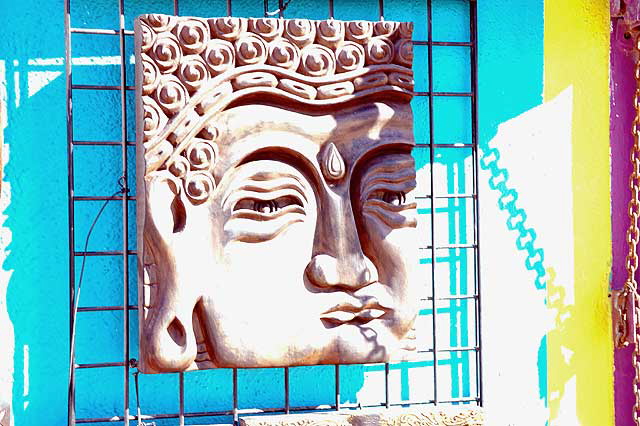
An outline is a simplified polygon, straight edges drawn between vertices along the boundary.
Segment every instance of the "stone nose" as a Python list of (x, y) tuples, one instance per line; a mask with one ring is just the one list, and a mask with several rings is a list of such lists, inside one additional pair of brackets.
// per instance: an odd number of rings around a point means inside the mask
[(363, 254), (360, 256), (350, 256), (337, 258), (327, 254), (320, 254), (313, 257), (311, 261), (307, 266), (305, 272), (309, 280), (314, 286), (325, 289), (334, 288), (353, 291), (378, 281), (377, 269), (369, 259)]
[(319, 213), (314, 246), (314, 255), (305, 270), (305, 274), (312, 285), (324, 289), (336, 287), (346, 290), (353, 291), (378, 281), (378, 271), (373, 263), (364, 252), (361, 241), (367, 241), (369, 238), (361, 238), (354, 214), (348, 193), (343, 196), (331, 196), (326, 199)]

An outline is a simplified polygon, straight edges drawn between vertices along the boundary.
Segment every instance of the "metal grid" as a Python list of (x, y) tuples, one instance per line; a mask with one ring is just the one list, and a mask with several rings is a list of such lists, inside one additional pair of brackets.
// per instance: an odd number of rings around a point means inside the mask
[[(68, 424), (114, 422), (127, 425), (132, 421), (140, 421), (140, 411), (131, 416), (130, 389), (131, 381), (135, 379), (136, 399), (138, 398), (136, 360), (130, 358), (130, 311), (137, 311), (137, 305), (130, 305), (129, 260), (137, 252), (129, 248), (129, 201), (135, 201), (135, 196), (129, 195), (127, 185), (130, 173), (128, 147), (135, 146), (135, 142), (129, 139), (127, 124), (127, 93), (135, 89), (127, 84), (127, 67), (126, 38), (133, 36), (133, 31), (125, 29), (125, 0), (118, 0), (119, 29), (72, 27), (71, 0), (65, 0), (65, 42), (68, 176), (70, 333), (71, 337), (68, 407)], [(430, 348), (417, 352), (430, 355), (433, 363), (433, 394), (431, 398), (413, 401), (390, 402), (390, 363), (384, 364), (384, 402), (375, 405), (347, 404), (341, 403), (340, 390), (340, 365), (335, 365), (334, 398), (333, 404), (314, 406), (290, 406), (290, 368), (283, 368), (284, 406), (255, 409), (240, 409), (238, 403), (238, 369), (232, 369), (232, 409), (217, 411), (185, 412), (185, 388), (184, 373), (178, 374), (179, 413), (145, 414), (143, 421), (159, 419), (179, 419), (179, 425), (185, 425), (185, 419), (205, 417), (232, 416), (234, 424), (238, 424), (238, 416), (263, 413), (286, 413), (308, 411), (320, 411), (374, 407), (406, 406), (420, 404), (482, 404), (482, 376), (481, 365), (478, 184), (477, 52), (476, 1), (468, 0), (469, 31), (470, 41), (452, 41), (433, 40), (433, 0), (426, 0), (428, 22), (415, 25), (427, 25), (427, 40), (413, 40), (414, 46), (427, 46), (428, 91), (415, 92), (416, 97), (427, 97), (429, 113), (415, 120), (428, 120), (428, 141), (417, 140), (416, 149), (427, 149), (429, 154), (429, 191), (427, 195), (416, 197), (431, 202), (427, 212), (429, 217), (430, 243), (420, 249), (428, 254), (427, 261), (430, 265), (431, 294), (420, 301), (430, 307), (432, 344)], [(122, 327), (123, 357), (121, 361), (94, 363), (76, 363), (74, 340), (76, 313), (121, 311), (123, 315)], [(118, 36), (120, 63), (120, 85), (73, 84), (72, 75), (72, 38), (74, 34)], [(123, 195), (107, 196), (76, 196), (74, 178), (76, 167), (74, 163), (74, 150), (75, 146), (120, 146)], [(118, 91), (120, 99), (121, 140), (98, 141), (76, 140), (74, 136), (73, 99), (74, 92), (88, 90)], [(118, 200), (122, 207), (122, 250), (78, 251), (76, 247), (76, 202)], [(95, 256), (119, 256), (122, 263), (122, 306), (76, 306), (76, 259)], [(108, 417), (94, 417), (76, 418), (76, 369), (122, 368), (123, 401), (121, 414)], [(468, 98), (470, 102), (471, 143), (437, 143), (434, 131), (434, 99), (438, 97)], [(439, 300), (456, 304), (467, 300), (474, 301), (473, 312), (475, 318), (474, 345), (447, 347), (438, 341), (437, 313)], [(444, 358), (441, 354), (459, 352), (472, 353), (475, 358), (475, 395), (456, 398), (443, 398), (438, 395), (438, 364)], [(434, 91), (434, 46), (467, 47), (469, 51), (470, 91)], [(437, 194), (437, 181), (434, 175), (436, 151), (440, 148), (469, 150), (471, 163), (471, 193)], [(450, 254), (470, 250), (473, 276), (473, 291), (469, 294), (438, 295), (436, 269), (439, 250), (447, 250)], [(455, 203), (471, 201), (472, 236), (458, 243), (438, 244), (435, 237), (440, 230), (437, 224), (437, 199)], [(278, 0), (277, 16), (283, 17), (289, 1)], [(334, 15), (334, 0), (328, 0), (327, 17), (341, 19)], [(384, 20), (385, 0), (378, 0), (379, 18)], [(173, 0), (173, 14), (180, 15), (179, 0)], [(233, 0), (226, 0), (227, 15), (232, 16)], [(264, 1), (264, 14), (268, 14), (268, 2)]]

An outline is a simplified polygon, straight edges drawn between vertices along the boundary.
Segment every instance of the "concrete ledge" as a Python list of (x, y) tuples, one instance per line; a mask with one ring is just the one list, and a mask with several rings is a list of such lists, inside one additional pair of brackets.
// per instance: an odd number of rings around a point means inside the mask
[(481, 408), (477, 407), (463, 409), (456, 407), (433, 407), (429, 408), (408, 408), (346, 411), (341, 412), (277, 415), (240, 417), (240, 426), (415, 426), (479, 426), (484, 425), (484, 416)]

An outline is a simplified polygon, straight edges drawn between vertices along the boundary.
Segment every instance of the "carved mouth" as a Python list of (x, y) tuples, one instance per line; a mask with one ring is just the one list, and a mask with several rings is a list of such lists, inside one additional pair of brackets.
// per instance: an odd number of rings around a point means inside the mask
[(392, 308), (381, 305), (376, 298), (368, 297), (364, 302), (358, 299), (354, 299), (348, 302), (341, 303), (332, 307), (320, 315), (321, 320), (331, 325), (352, 324), (363, 324), (382, 317), (393, 309)]

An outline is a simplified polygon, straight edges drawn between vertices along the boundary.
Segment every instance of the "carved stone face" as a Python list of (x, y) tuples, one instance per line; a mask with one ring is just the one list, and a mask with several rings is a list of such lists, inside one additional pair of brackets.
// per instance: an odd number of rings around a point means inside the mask
[[(410, 149), (414, 146), (411, 109), (406, 97), (397, 99), (388, 96), (319, 107), (266, 97), (242, 99), (203, 122), (198, 128), (205, 129), (187, 141), (182, 156), (163, 160), (171, 165), (148, 172), (149, 154), (142, 151), (148, 167), (143, 171), (144, 205), (139, 207), (139, 239), (142, 243), (141, 355), (142, 371), (153, 372), (218, 367), (263, 367), (297, 365), (378, 362), (404, 358), (414, 349), (412, 328), (417, 312), (417, 247), (414, 191), (415, 167)], [(179, 166), (187, 161), (193, 170), (186, 172)], [(166, 139), (178, 147), (177, 135)]]

